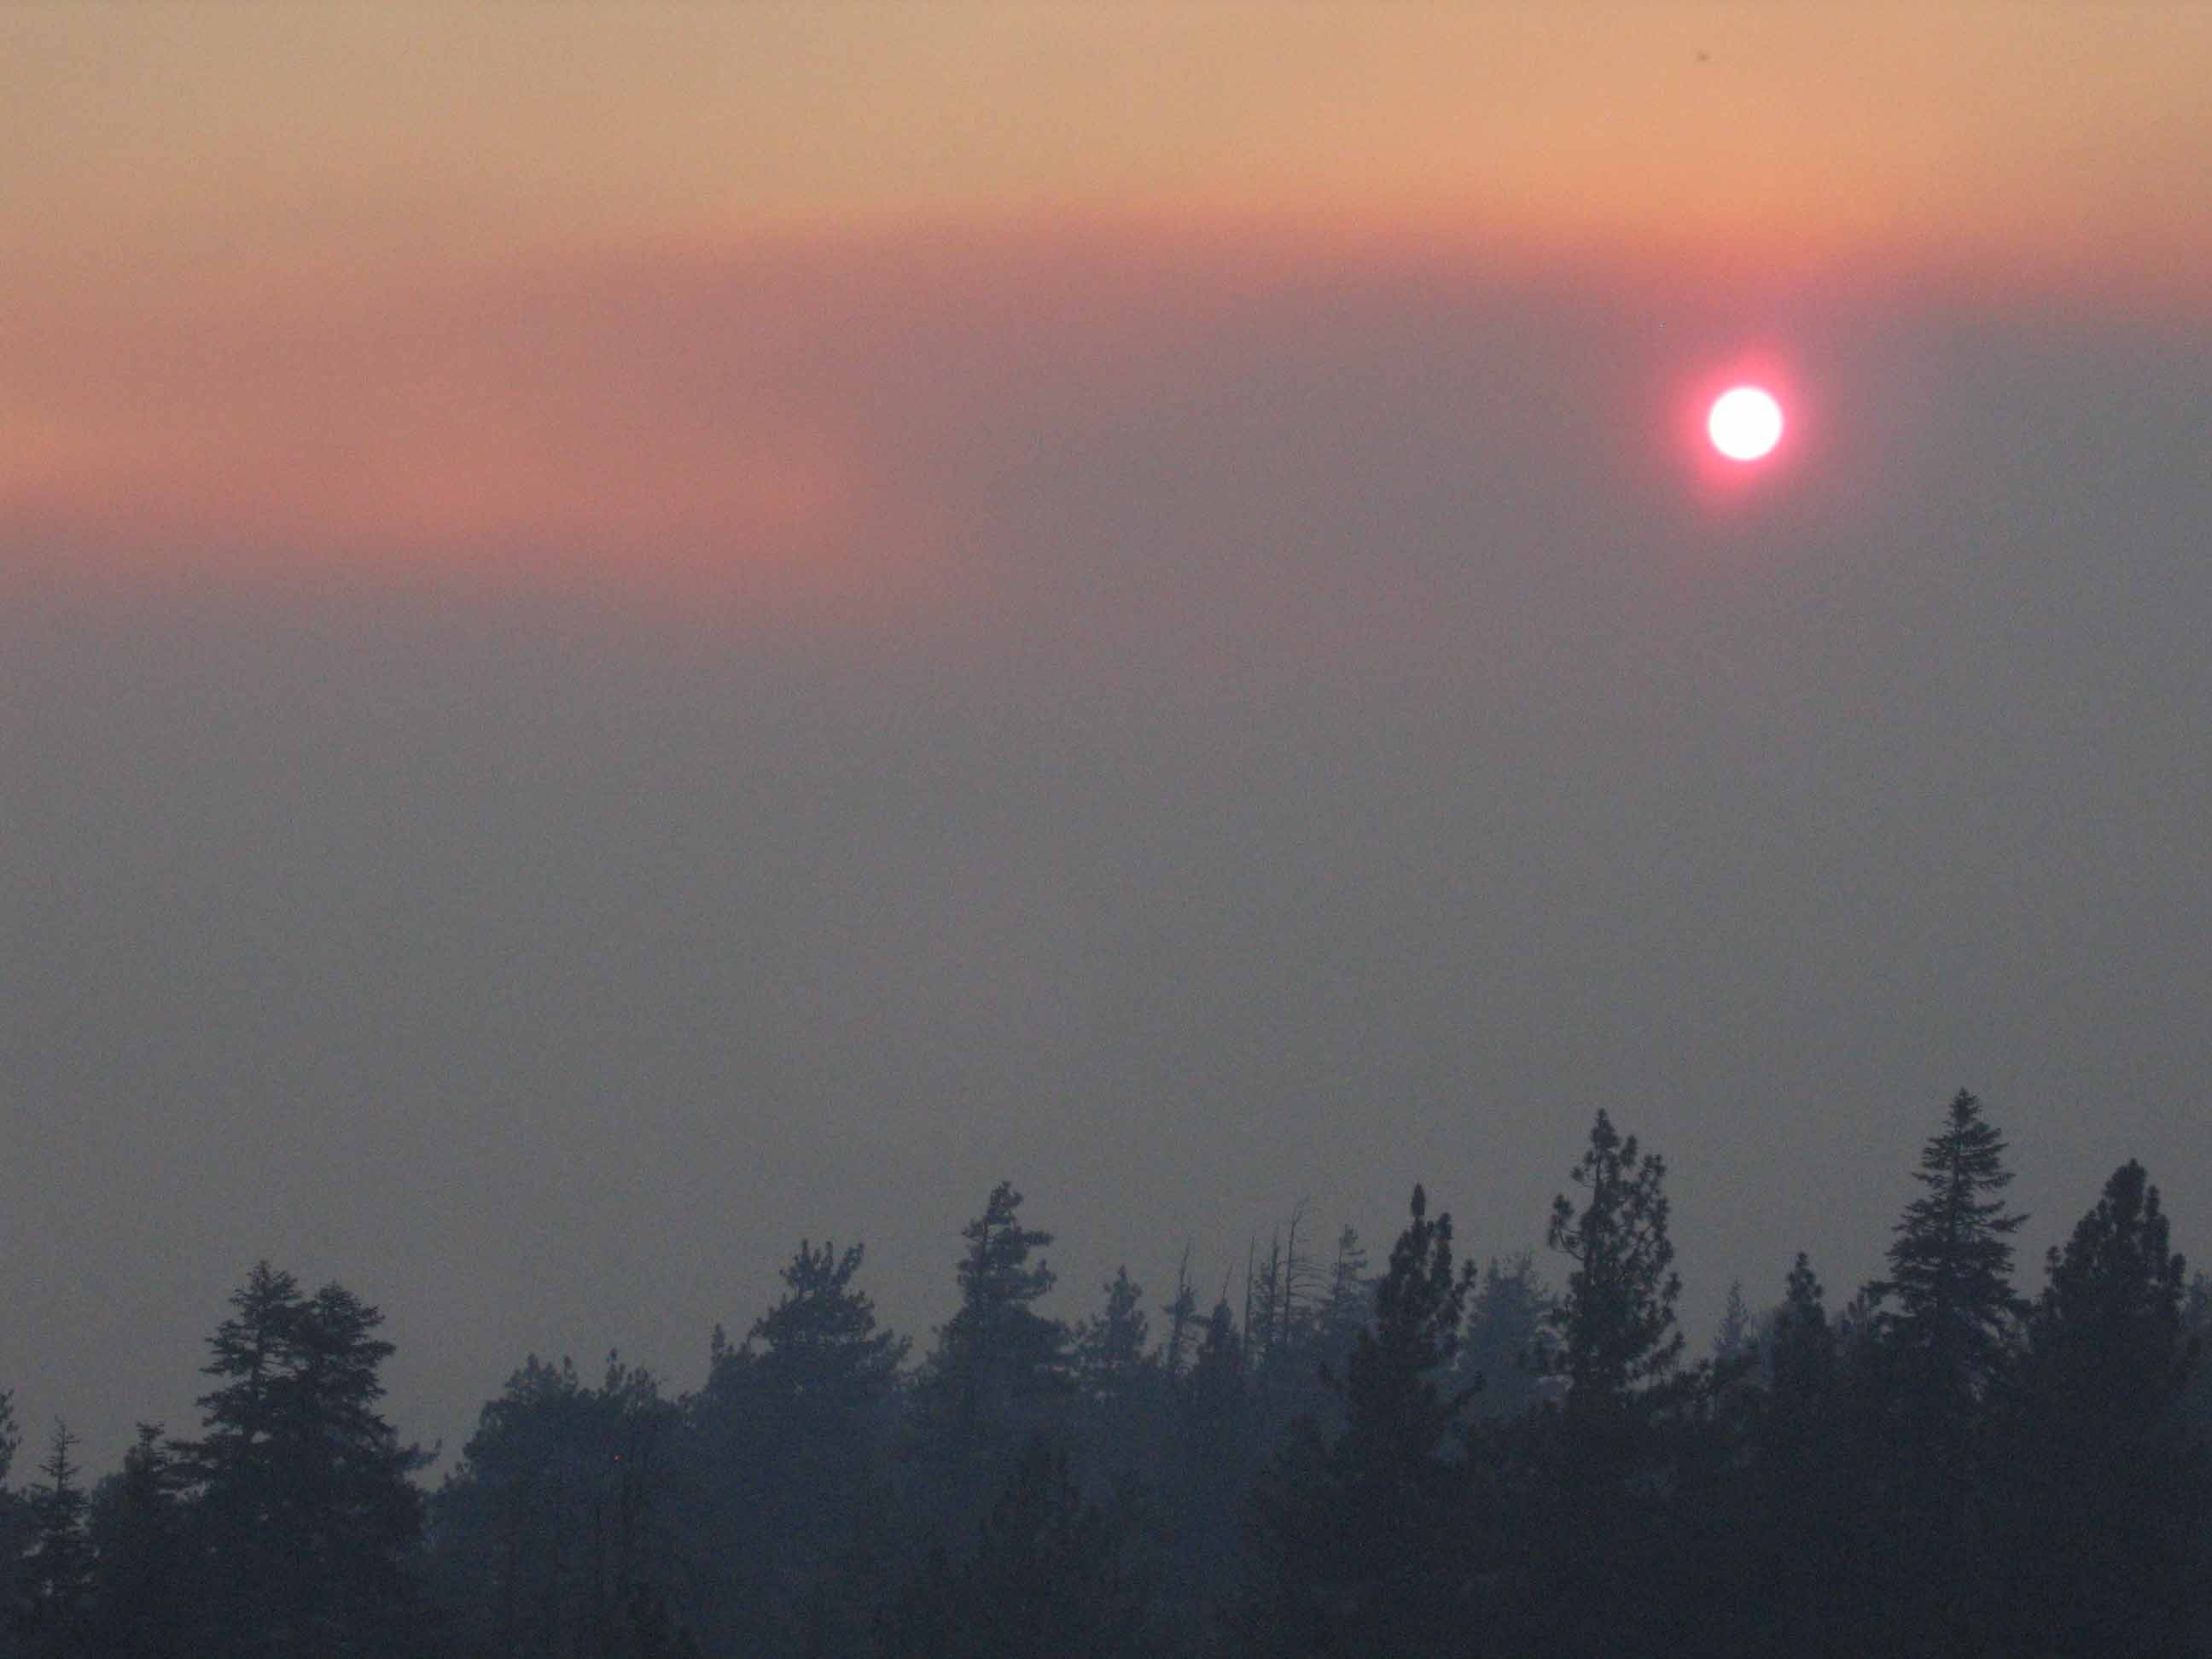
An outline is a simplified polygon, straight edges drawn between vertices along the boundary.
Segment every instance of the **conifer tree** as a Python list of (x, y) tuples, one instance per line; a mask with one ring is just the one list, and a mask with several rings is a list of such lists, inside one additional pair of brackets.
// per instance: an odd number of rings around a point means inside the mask
[(1372, 1472), (1388, 1484), (1430, 1462), (1479, 1383), (1453, 1389), (1445, 1380), (1458, 1351), (1465, 1305), (1476, 1272), (1471, 1261), (1455, 1270), (1449, 1213), (1428, 1219), (1425, 1191), (1417, 1184), (1411, 1197), (1409, 1224), (1394, 1246), (1388, 1271), (1376, 1290), (1374, 1320), (1358, 1335), (1342, 1385), (1348, 1416), (1340, 1447), (1353, 1469)]
[(1141, 1304), (1142, 1290), (1122, 1265), (1103, 1287), (1106, 1304), (1098, 1317), (1083, 1322), (1073, 1335), (1074, 1372), (1086, 1396), (1093, 1402), (1111, 1407), (1127, 1401), (1136, 1390), (1146, 1367), (1148, 1322)]
[(1887, 1609), (1893, 1623), (1884, 1639), (1911, 1638), (1932, 1649), (1954, 1651), (1980, 1638), (1973, 1633), (2002, 1623), (2008, 1604), (2000, 1497), (2002, 1468), (2014, 1455), (1997, 1409), (2027, 1304), (2011, 1288), (2012, 1237), (2026, 1218), (2009, 1211), (2002, 1195), (2014, 1176), (2004, 1163), (2005, 1143), (1972, 1092), (1961, 1090), (1950, 1101), (1939, 1129), (1925, 1144), (1915, 1178), (1924, 1191), (1906, 1207), (1889, 1249), (1890, 1277), (1867, 1287), (1874, 1310), (1871, 1348), (1863, 1351), (1856, 1380), (1874, 1412), (1862, 1413), (1859, 1463), (1870, 1546), (1869, 1600)]
[(177, 1495), (179, 1471), (158, 1425), (142, 1423), (118, 1473), (102, 1482), (94, 1495), (89, 1526), (95, 1559), (94, 1586), (94, 1648), (117, 1659), (184, 1659), (194, 1651), (189, 1642), (187, 1613), (192, 1593), (185, 1533)]
[(758, 1345), (748, 1385), (753, 1394), (808, 1401), (811, 1406), (845, 1410), (872, 1410), (888, 1394), (908, 1346), (908, 1339), (877, 1328), (873, 1300), (852, 1285), (864, 1258), (864, 1247), (854, 1244), (840, 1255), (828, 1241), (817, 1250), (803, 1239), (793, 1259), (781, 1272), (785, 1291), (775, 1306), (756, 1321), (748, 1334), (747, 1347)]
[(1683, 1487), (1682, 1407), (1695, 1398), (1705, 1372), (1679, 1370), (1685, 1341), (1674, 1312), (1681, 1285), (1674, 1269), (1663, 1159), (1620, 1135), (1601, 1109), (1571, 1178), (1584, 1194), (1579, 1210), (1565, 1194), (1556, 1199), (1546, 1241), (1573, 1264), (1539, 1353), (1543, 1371), (1566, 1386), (1560, 1410), (1528, 1423), (1522, 1432), (1544, 1488), (1531, 1515), (1510, 1528), (1520, 1558), (1510, 1571), (1530, 1584), (1534, 1605), (1559, 1607), (1560, 1639), (1569, 1651), (1610, 1646), (1601, 1597), (1624, 1595), (1639, 1603), (1649, 1651), (1661, 1650), (1695, 1626), (1686, 1610), (1697, 1569), (1705, 1569), (1667, 1497)]
[(595, 1401), (569, 1358), (555, 1366), (532, 1354), (508, 1377), (501, 1393), (482, 1407), (477, 1427), (435, 1497), (434, 1510), (444, 1597), (459, 1613), (464, 1639), (487, 1652), (561, 1654), (572, 1650), (584, 1623), (588, 1523), (586, 1505), (613, 1455), (598, 1429)]
[(15, 1622), (28, 1659), (73, 1659), (85, 1651), (89, 1623), (92, 1555), (87, 1526), (88, 1500), (73, 1452), (80, 1438), (57, 1419), (46, 1456), (38, 1467), (42, 1478), (25, 1493), (31, 1544), (20, 1568), (20, 1589)]
[(1168, 1378), (1158, 1358), (1148, 1351), (1149, 1324), (1142, 1300), (1142, 1289), (1122, 1266), (1103, 1286), (1104, 1305), (1099, 1315), (1078, 1325), (1072, 1346), (1072, 1367), (1078, 1389), (1079, 1435), (1073, 1444), (1085, 1477), (1137, 1478), (1157, 1474), (1166, 1456)]
[(659, 1604), (673, 1577), (667, 1443), (673, 1437), (677, 1407), (663, 1397), (655, 1376), (611, 1352), (599, 1385), (584, 1385), (572, 1359), (554, 1366), (531, 1355), (480, 1414), (478, 1425), (437, 1496), (434, 1508), (445, 1598), (456, 1608), (462, 1643), (499, 1654), (592, 1655), (620, 1651), (625, 1632), (640, 1604)]
[(2011, 1289), (2012, 1236), (2027, 1218), (2008, 1212), (2002, 1194), (2014, 1177), (2002, 1161), (2007, 1145), (1984, 1116), (1978, 1097), (1961, 1089), (1947, 1109), (1943, 1127), (1926, 1143), (1915, 1179), (1927, 1190), (1908, 1205), (1889, 1249), (1890, 1276), (1869, 1288), (1881, 1309), (1877, 1328), (1899, 1367), (1912, 1413), (1938, 1423), (1963, 1420), (2004, 1367), (2027, 1304)]
[(1752, 1353), (1755, 1346), (1754, 1322), (1744, 1294), (1741, 1279), (1729, 1282), (1725, 1306), (1713, 1340), (1712, 1355), (1717, 1363), (1725, 1364)]
[(1525, 1249), (1503, 1258), (1492, 1257), (1471, 1297), (1459, 1368), (1463, 1379), (1482, 1378), (1481, 1391), (1471, 1401), (1471, 1410), (1479, 1419), (1511, 1419), (1531, 1407), (1540, 1396), (1535, 1357), (1557, 1304), (1537, 1274), (1532, 1251)]
[(239, 1655), (284, 1652), (304, 1644), (331, 1656), (394, 1651), (410, 1629), (408, 1565), (422, 1529), (422, 1498), (409, 1477), (429, 1459), (418, 1447), (402, 1445), (375, 1406), (384, 1391), (378, 1374), (392, 1346), (374, 1336), (382, 1314), (335, 1283), (307, 1297), (294, 1276), (261, 1261), (231, 1299), (234, 1312), (213, 1336), (208, 1374), (223, 1382), (200, 1401), (205, 1413), (203, 1437), (177, 1445), (182, 1474), (191, 1491), (194, 1530), (208, 1551), (204, 1609), (213, 1638)]
[(1454, 1267), (1450, 1216), (1428, 1218), (1425, 1191), (1417, 1185), (1411, 1196), (1409, 1224), (1394, 1246), (1388, 1271), (1376, 1288), (1374, 1320), (1358, 1337), (1340, 1389), (1345, 1399), (1345, 1427), (1331, 1445), (1308, 1420), (1276, 1465), (1263, 1501), (1265, 1522), (1252, 1624), (1263, 1652), (1316, 1656), (1432, 1651), (1455, 1633), (1464, 1616), (1464, 1532), (1457, 1511), (1462, 1491), (1445, 1445), (1474, 1389), (1454, 1387), (1451, 1376), (1474, 1266)]
[(2185, 1261), (2171, 1249), (2168, 1221), (2142, 1165), (2132, 1160), (2114, 1172), (2063, 1248), (2048, 1251), (2046, 1285), (2029, 1316), (2013, 1453), (2001, 1468), (2014, 1499), (2014, 1584), (2007, 1601), (2020, 1638), (2147, 1652), (2182, 1650), (2188, 1633), (2189, 1574), (2212, 1508), (2205, 1450), (2190, 1441), (2179, 1407), (2195, 1352), (2184, 1329)]
[(2096, 1206), (2081, 1219), (2063, 1249), (2053, 1246), (2046, 1255), (2047, 1285), (2028, 1317), (2028, 1387), (2052, 1410), (2063, 1413), (2081, 1431), (2103, 1439), (2135, 1437), (2166, 1423), (2192, 1360), (2184, 1327), (2185, 1260), (2170, 1249), (2170, 1227), (2158, 1193), (2140, 1163), (2131, 1160), (2112, 1174)]
[(793, 1644), (799, 1625), (860, 1618), (840, 1582), (871, 1499), (907, 1339), (878, 1328), (872, 1299), (854, 1284), (865, 1251), (802, 1242), (781, 1274), (785, 1291), (775, 1305), (753, 1323), (741, 1348), (714, 1346), (707, 1387), (686, 1404), (687, 1465), (698, 1478), (689, 1505), (690, 1556), (723, 1564), (706, 1595), (695, 1600), (696, 1627), (712, 1647), (732, 1652), (773, 1651)]
[(1822, 1285), (1802, 1250), (1786, 1278), (1784, 1300), (1767, 1322), (1762, 1346), (1767, 1386), (1749, 1438), (1753, 1458), (1751, 1502), (1735, 1516), (1748, 1590), (1745, 1650), (1789, 1654), (1847, 1650), (1859, 1639), (1850, 1613), (1860, 1599), (1850, 1546), (1864, 1525), (1846, 1504), (1850, 1424), (1835, 1410), (1838, 1358)]
[(1052, 1243), (1052, 1233), (1023, 1226), (1018, 1214), (1023, 1195), (1003, 1180), (993, 1188), (983, 1212), (962, 1230), (967, 1246), (956, 1271), (961, 1305), (939, 1333), (939, 1344), (929, 1362), (928, 1385), (944, 1407), (956, 1431), (971, 1436), (1001, 1423), (1015, 1406), (1059, 1392), (1064, 1383), (1065, 1328), (1034, 1308), (1056, 1281), (1048, 1262), (1031, 1255)]
[(963, 1249), (955, 1269), (960, 1304), (943, 1326), (916, 1381), (907, 1444), (897, 1459), (907, 1533), (913, 1539), (963, 1536), (981, 1522), (1006, 1475), (1009, 1458), (1032, 1432), (1064, 1427), (1061, 1419), (1074, 1401), (1064, 1326), (1035, 1307), (1054, 1284), (1054, 1274), (1039, 1252), (1052, 1243), (1052, 1233), (1022, 1224), (1022, 1194), (1004, 1180), (992, 1188), (983, 1211), (963, 1229)]
[(1668, 1230), (1670, 1206), (1663, 1188), (1666, 1164), (1656, 1153), (1640, 1158), (1635, 1136), (1622, 1138), (1601, 1109), (1590, 1132), (1589, 1146), (1571, 1177), (1586, 1194), (1580, 1210), (1564, 1194), (1556, 1197), (1546, 1242), (1574, 1263), (1564, 1295), (1552, 1315), (1546, 1370), (1566, 1380), (1568, 1412), (1582, 1417), (1612, 1417), (1674, 1378), (1685, 1343), (1674, 1315), (1680, 1290)]
[(587, 1627), (603, 1641), (641, 1605), (662, 1605), (675, 1571), (669, 1501), (672, 1480), (669, 1454), (678, 1418), (678, 1406), (664, 1397), (658, 1377), (647, 1368), (626, 1364), (611, 1350), (592, 1407), (604, 1460), (598, 1477), (585, 1487), (590, 1545), (587, 1579)]
[(215, 1489), (204, 1496), (210, 1525), (219, 1520), (213, 1511), (233, 1503), (246, 1508), (249, 1499), (272, 1503), (275, 1479), (270, 1466), (274, 1398), (292, 1359), (292, 1334), (304, 1297), (295, 1277), (262, 1261), (251, 1270), (246, 1281), (229, 1298), (234, 1315), (222, 1321), (209, 1344), (213, 1356), (203, 1371), (222, 1382), (198, 1401), (205, 1416), (200, 1440), (175, 1443), (173, 1448), (188, 1478)]
[(1775, 1418), (1810, 1432), (1833, 1382), (1836, 1362), (1835, 1338), (1826, 1312), (1824, 1289), (1803, 1251), (1798, 1253), (1785, 1283), (1784, 1297), (1769, 1328), (1765, 1352)]
[(229, 1300), (232, 1311), (209, 1341), (212, 1357), (204, 1370), (219, 1384), (198, 1401), (204, 1413), (202, 1437), (173, 1443), (181, 1483), (189, 1495), (191, 1528), (201, 1559), (197, 1563), (200, 1593), (194, 1621), (209, 1640), (230, 1644), (246, 1656), (273, 1651), (280, 1588), (297, 1568), (282, 1519), (285, 1474), (278, 1462), (273, 1428), (276, 1395), (292, 1363), (292, 1337), (304, 1297), (295, 1276), (258, 1261)]
[(1231, 1589), (1252, 1474), (1262, 1452), (1258, 1421), (1234, 1312), (1224, 1296), (1217, 1301), (1206, 1320), (1194, 1361), (1173, 1389), (1170, 1456), (1163, 1483), (1163, 1503), (1170, 1538), (1166, 1551), (1171, 1599), (1190, 1619), (1198, 1617)]

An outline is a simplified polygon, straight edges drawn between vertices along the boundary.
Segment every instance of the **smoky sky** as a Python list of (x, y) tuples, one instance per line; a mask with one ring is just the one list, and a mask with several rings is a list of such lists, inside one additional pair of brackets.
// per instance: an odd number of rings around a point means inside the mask
[[(1058, 1312), (1079, 1317), (1120, 1261), (1162, 1300), (1185, 1241), (1208, 1300), (1302, 1197), (1384, 1253), (1419, 1180), (1477, 1255), (1533, 1245), (1598, 1107), (1668, 1157), (1688, 1311), (1701, 1327), (1735, 1275), (1761, 1304), (1805, 1248), (1838, 1299), (1873, 1272), (1942, 1101), (1970, 1085), (2013, 1141), (2024, 1279), (2122, 1159), (2143, 1158), (2191, 1250), (2204, 1238), (2212, 958), (2210, 337), (2188, 316), (1921, 279), (1705, 286), (1315, 251), (1237, 264), (1129, 256), (1079, 237), (1055, 253), (684, 259), (507, 296), (481, 337), (591, 412), (594, 451), (773, 429), (832, 459), (861, 509), (733, 548), (674, 514), (666, 540), (511, 528), (495, 557), (349, 564), (290, 514), (171, 520), (157, 549), (40, 503), (9, 514), (0, 750), (8, 981), (0, 1005), (0, 1237), (10, 1263), (0, 1374), (30, 1425), (62, 1412), (107, 1462), (141, 1416), (189, 1429), (205, 1338), (255, 1258), (344, 1282), (387, 1310), (394, 1419), (451, 1453), (524, 1353), (628, 1356), (695, 1387), (716, 1321), (741, 1334), (801, 1237), (861, 1242), (884, 1316), (921, 1338), (949, 1310), (958, 1229), (1003, 1175), (1057, 1240)], [(1699, 378), (1751, 349), (1784, 366), (1795, 423), (1782, 461), (1752, 487), (1717, 484), (1680, 430)]]

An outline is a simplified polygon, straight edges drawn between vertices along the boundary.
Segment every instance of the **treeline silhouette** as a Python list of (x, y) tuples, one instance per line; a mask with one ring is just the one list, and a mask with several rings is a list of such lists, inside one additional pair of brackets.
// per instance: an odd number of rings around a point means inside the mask
[[(1054, 1279), (1011, 1183), (991, 1191), (952, 1265), (959, 1304), (920, 1357), (875, 1320), (858, 1245), (800, 1243), (776, 1301), (736, 1342), (714, 1331), (704, 1386), (679, 1396), (612, 1355), (599, 1376), (527, 1357), (434, 1492), (416, 1480), (430, 1460), (381, 1415), (380, 1313), (336, 1284), (312, 1291), (265, 1261), (251, 1270), (212, 1338), (196, 1437), (143, 1425), (119, 1470), (87, 1490), (70, 1432), (57, 1424), (29, 1481), (5, 1493), (6, 1651), (22, 1656), (427, 1656), (623, 1659), (710, 1655), (1107, 1659), (1112, 1656), (2166, 1655), (2212, 1652), (2212, 1392), (2191, 1361), (2212, 1317), (2205, 1276), (2186, 1282), (2155, 1188), (2133, 1161), (2115, 1171), (2028, 1297), (2015, 1283), (2006, 1146), (1972, 1094), (1959, 1093), (1926, 1145), (1881, 1279), (1834, 1307), (1802, 1253), (1761, 1312), (1736, 1287), (1710, 1354), (1685, 1353), (1663, 1164), (1600, 1113), (1546, 1231), (1556, 1288), (1528, 1253), (1478, 1265), (1455, 1256), (1452, 1223), (1414, 1188), (1407, 1225), (1377, 1271), (1349, 1228), (1322, 1249), (1301, 1206), (1229, 1296), (1201, 1301), (1188, 1254), (1164, 1297), (1117, 1273), (1092, 1316), (1067, 1325), (1041, 1310)], [(0, 1395), (0, 1483), (20, 1440)]]

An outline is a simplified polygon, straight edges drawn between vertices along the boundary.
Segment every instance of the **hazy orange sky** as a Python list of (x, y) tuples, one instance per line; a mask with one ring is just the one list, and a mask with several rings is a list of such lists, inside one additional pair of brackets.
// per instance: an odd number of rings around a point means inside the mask
[(1079, 204), (1464, 218), (1537, 236), (1789, 237), (1818, 246), (2074, 252), (2103, 238), (2203, 256), (2211, 221), (2200, 164), (2212, 135), (2203, 79), (2212, 58), (2212, 14), (2196, 5), (2011, 3), (1991, 5), (866, 5), (10, 7), (0, 74), (8, 129), (0, 185), (29, 275), (167, 274), (246, 261), (600, 243), (637, 234), (741, 235), (769, 224)]
[[(100, 547), (252, 546), (340, 562), (603, 543), (742, 543), (781, 568), (825, 568), (892, 520), (916, 526), (939, 509), (848, 402), (796, 410), (758, 386), (763, 358), (835, 347), (848, 322), (827, 317), (793, 270), (868, 289), (866, 327), (897, 337), (946, 301), (903, 286), (928, 247), (979, 238), (1079, 239), (1060, 264), (1111, 265), (1254, 235), (1226, 289), (1413, 248), (1470, 260), (1474, 274), (1548, 269), (1567, 284), (1757, 295), (1823, 270), (1923, 283), (1947, 276), (2016, 295), (2087, 289), (2160, 307), (2184, 303), (2211, 279), (2212, 9), (2171, 5), (798, 5), (465, 7), (445, 4), (10, 8), (0, 15), (0, 179), (7, 329), (0, 355), (0, 532)], [(715, 331), (697, 274), (720, 261), (736, 273), (725, 311), (777, 315), (775, 338), (724, 365), (740, 407), (712, 428), (670, 413), (636, 327)], [(1055, 305), (1050, 259), (970, 270), (961, 307), (1000, 318)], [(741, 291), (763, 256), (783, 259), (781, 300)], [(659, 285), (693, 289), (681, 317), (639, 298)]]

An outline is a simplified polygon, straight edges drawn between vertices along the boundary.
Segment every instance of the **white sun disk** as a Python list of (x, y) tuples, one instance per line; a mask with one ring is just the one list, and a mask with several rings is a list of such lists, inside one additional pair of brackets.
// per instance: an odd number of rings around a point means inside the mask
[(1771, 452), (1779, 441), (1784, 425), (1782, 410), (1771, 394), (1756, 386), (1740, 386), (1725, 392), (1712, 404), (1706, 426), (1714, 447), (1729, 459), (1744, 462), (1759, 459)]

